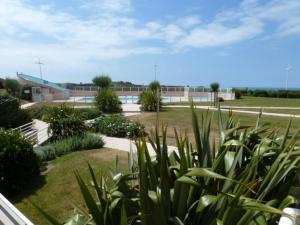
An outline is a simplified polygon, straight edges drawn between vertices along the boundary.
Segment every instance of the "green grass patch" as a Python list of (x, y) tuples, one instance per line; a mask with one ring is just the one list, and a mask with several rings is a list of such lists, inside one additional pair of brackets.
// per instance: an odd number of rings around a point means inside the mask
[[(185, 132), (193, 143), (194, 143), (192, 128), (191, 113), (189, 108), (167, 108), (160, 112), (159, 116), (160, 120), (160, 124), (164, 123), (164, 124), (168, 125), (167, 140), (168, 138), (169, 144), (176, 144), (173, 128), (176, 128), (180, 133), (185, 134)], [(156, 114), (154, 113), (140, 113), (142, 114), (130, 117), (131, 120), (137, 121), (146, 126), (146, 133), (155, 128)], [(287, 117), (262, 116), (261, 121), (264, 122), (269, 123), (272, 128), (282, 131), (286, 128), (289, 118)], [(238, 113), (233, 112), (234, 118), (238, 119), (244, 125), (255, 126), (257, 118), (257, 115)], [(212, 137), (218, 139), (219, 135), (218, 130), (218, 111), (212, 111), (208, 112), (214, 114), (212, 122)], [(292, 132), (298, 129), (300, 125), (300, 119), (294, 118), (292, 124)], [(205, 110), (197, 109), (196, 112), (199, 117), (207, 112)], [(225, 121), (228, 117), (228, 112), (222, 112)]]
[[(91, 164), (97, 176), (99, 175), (101, 170), (109, 176), (109, 169), (115, 170), (115, 158), (117, 154), (119, 157), (120, 169), (125, 172), (127, 171), (127, 153), (108, 149), (102, 149), (100, 150), (94, 150), (75, 152), (71, 153), (52, 161), (51, 164), (53, 167), (42, 179), (29, 189), (25, 190), (22, 196), (16, 196), (16, 199), (11, 199), (19, 210), (35, 224), (41, 224), (45, 225), (49, 224), (39, 212), (31, 205), (29, 201), (33, 202), (44, 209), (48, 213), (56, 218), (60, 221), (64, 221), (72, 215), (74, 208), (72, 204), (73, 203), (84, 206), (83, 200), (74, 174), (74, 169), (78, 170), (83, 179), (88, 181), (91, 180), (88, 169), (87, 162)], [(111, 179), (107, 179), (110, 186), (112, 183)]]
[[(244, 96), (240, 99), (233, 100), (221, 102), (220, 103), (221, 106), (247, 106), (266, 107), (300, 107), (300, 99), (277, 98), (261, 97), (256, 97)], [(213, 104), (210, 102), (195, 102), (195, 105), (200, 105), (209, 106)], [(167, 105), (189, 105), (189, 103), (187, 102), (183, 102), (179, 103), (164, 103)]]

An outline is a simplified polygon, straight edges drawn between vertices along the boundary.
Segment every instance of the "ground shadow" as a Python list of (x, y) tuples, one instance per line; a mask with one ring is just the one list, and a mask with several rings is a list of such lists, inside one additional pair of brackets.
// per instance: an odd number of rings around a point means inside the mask
[(6, 198), (14, 204), (15, 204), (22, 201), (25, 198), (31, 195), (37, 193), (35, 192), (44, 186), (46, 182), (45, 175), (41, 175), (32, 180), (31, 178), (31, 182), (24, 187), (21, 192), (18, 193), (5, 195)]

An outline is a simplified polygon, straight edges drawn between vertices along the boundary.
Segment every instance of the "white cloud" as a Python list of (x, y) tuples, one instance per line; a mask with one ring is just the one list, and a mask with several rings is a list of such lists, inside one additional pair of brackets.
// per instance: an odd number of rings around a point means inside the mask
[(99, 14), (116, 13), (127, 13), (133, 10), (132, 3), (131, 5), (131, 0), (87, 0), (89, 1), (84, 1), (84, 3), (81, 7), (81, 8), (98, 12)]
[(179, 19), (178, 22), (179, 25), (185, 28), (190, 28), (200, 24), (201, 23), (201, 19), (198, 16), (194, 15), (193, 16), (189, 16), (184, 18)]
[[(108, 59), (124, 57), (134, 54), (160, 54), (166, 52), (176, 52), (183, 51), (189, 48), (204, 48), (230, 45), (261, 36), (273, 34), (279, 36), (300, 35), (300, 0), (271, 0), (266, 3), (262, 4), (257, 0), (245, 0), (236, 8), (222, 11), (209, 21), (202, 20), (197, 14), (175, 19), (171, 22), (158, 18), (152, 21), (142, 22), (134, 18), (134, 8), (130, 0), (91, 0), (83, 3), (81, 9), (88, 10), (91, 15), (84, 18), (72, 13), (57, 9), (52, 5), (47, 4), (35, 6), (24, 0), (0, 0), (0, 57), (6, 59), (0, 63), (1, 66), (10, 64), (6, 61), (13, 58), (19, 61), (41, 57), (47, 60), (57, 62), (61, 60), (70, 65), (82, 65), (81, 61), (87, 63)], [(270, 22), (273, 26), (266, 31)]]
[[(300, 35), (300, 0), (275, 0), (269, 1), (265, 4), (259, 4), (259, 0), (244, 0), (238, 9), (226, 10), (221, 12), (215, 16), (214, 20), (207, 23), (203, 22), (194, 28), (184, 37), (178, 40), (176, 47), (180, 48), (193, 47), (197, 48), (225, 46), (247, 40), (264, 35), (271, 36), (273, 35), (278, 36)], [(271, 22), (275, 28), (272, 30), (268, 29), (271, 34), (265, 32)]]

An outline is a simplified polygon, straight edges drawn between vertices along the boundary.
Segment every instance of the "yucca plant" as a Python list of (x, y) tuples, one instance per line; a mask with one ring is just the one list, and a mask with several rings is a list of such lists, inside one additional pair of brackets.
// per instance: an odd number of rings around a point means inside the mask
[[(136, 141), (138, 164), (138, 174), (136, 182), (129, 182), (129, 178), (134, 179), (133, 174), (121, 175), (123, 188), (117, 185), (110, 192), (102, 181), (97, 183), (94, 172), (90, 169), (97, 198), (94, 198), (78, 174), (76, 176), (88, 208), (90, 219), (95, 224), (114, 224), (170, 225), (194, 225), (209, 224), (226, 225), (237, 224), (241, 225), (250, 224), (276, 224), (285, 207), (298, 204), (291, 191), (299, 173), (300, 159), (300, 149), (296, 147), (298, 132), (293, 136), (289, 137), (291, 121), (288, 125), (284, 135), (280, 135), (277, 131), (270, 130), (265, 124), (260, 124), (260, 114), (255, 127), (245, 127), (234, 121), (231, 112), (228, 120), (224, 123), (221, 113), (218, 114), (220, 135), (219, 141), (212, 140), (210, 135), (212, 116), (208, 111), (205, 116), (201, 116), (201, 128), (193, 105), (191, 105), (192, 119), (196, 146), (192, 146), (187, 137), (178, 135), (176, 129), (177, 151), (169, 152), (166, 137), (167, 127), (162, 127), (162, 139), (157, 128), (148, 139), (156, 153), (155, 159), (150, 157), (145, 138)], [(114, 208), (109, 214), (106, 209)], [(115, 221), (111, 219), (119, 218)]]

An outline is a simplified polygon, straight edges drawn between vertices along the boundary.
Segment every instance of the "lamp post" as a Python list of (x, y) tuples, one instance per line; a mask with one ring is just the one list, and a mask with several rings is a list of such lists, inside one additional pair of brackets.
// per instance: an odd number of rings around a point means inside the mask
[(287, 92), (288, 89), (288, 81), (290, 70), (293, 68), (288, 64), (286, 68), (285, 67), (286, 73), (286, 87), (285, 88)]
[(40, 59), (40, 57), (38, 62), (35, 62), (35, 64), (39, 65), (40, 77), (42, 80), (42, 70), (41, 66), (45, 64), (41, 62)]

